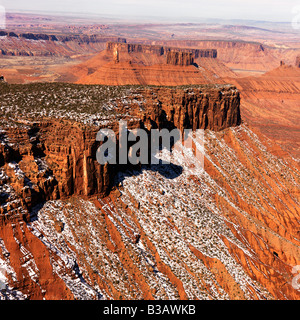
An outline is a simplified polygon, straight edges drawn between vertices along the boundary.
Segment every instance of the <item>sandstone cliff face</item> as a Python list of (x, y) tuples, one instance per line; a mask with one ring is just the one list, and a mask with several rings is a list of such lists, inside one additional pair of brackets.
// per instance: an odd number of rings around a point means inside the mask
[(177, 65), (184, 66), (188, 66), (193, 64), (194, 63), (194, 59), (193, 58), (192, 53), (188, 53), (172, 51), (167, 53), (167, 64)]
[[(7, 299), (259, 299), (299, 299), (299, 292), (290, 284), (293, 278), (292, 267), (299, 264), (299, 163), (288, 157), (281, 159), (282, 151), (268, 140), (252, 132), (248, 126), (240, 125), (239, 94), (233, 86), (203, 86), (199, 87), (157, 88), (136, 88), (126, 91), (126, 96), (118, 97), (110, 104), (111, 117), (103, 123), (93, 114), (94, 125), (83, 123), (82, 117), (76, 120), (38, 117), (33, 121), (29, 112), (19, 117), (19, 127), (3, 124), (0, 133), (0, 197), (1, 201), (0, 240), (0, 260), (6, 271), (6, 291), (0, 290), (0, 297)], [(171, 127), (205, 129), (205, 172), (200, 161), (191, 154), (184, 156), (178, 151), (172, 164), (166, 167), (132, 168), (123, 173), (118, 167), (101, 166), (95, 161), (96, 133), (101, 126), (111, 128), (117, 133), (117, 115), (128, 121), (129, 129), (145, 125), (146, 129)], [(66, 106), (67, 118), (71, 117), (72, 103), (79, 96), (82, 102), (82, 91), (76, 94), (75, 85), (68, 100), (60, 100), (54, 112), (61, 115), (60, 104)], [(63, 93), (51, 84), (48, 92), (39, 84), (39, 97), (42, 92), (44, 107), (54, 93), (63, 98)], [(33, 109), (30, 99), (36, 99), (33, 93), (26, 90), (20, 94)], [(18, 105), (7, 92), (2, 92), (2, 106), (7, 99)], [(91, 92), (94, 87), (85, 87), (91, 98)], [(110, 184), (114, 176), (116, 182), (112, 190)], [(17, 109), (9, 111), (17, 115)]]
[[(77, 197), (62, 200), (48, 201), (36, 211), (30, 223), (14, 221), (0, 227), (0, 256), (3, 265), (7, 270), (7, 291), (0, 290), (0, 297), (8, 299), (196, 299), (256, 299), (260, 300), (285, 299), (299, 299), (299, 292), (292, 285), (292, 267), (299, 264), (299, 211), (299, 164), (291, 159), (276, 156), (277, 148), (264, 138), (255, 134), (249, 127), (242, 125), (219, 132), (205, 131), (205, 173), (193, 155), (183, 158), (179, 154), (174, 163), (158, 172), (153, 167), (149, 170), (128, 171), (118, 177), (119, 182), (107, 198), (88, 200)], [(195, 175), (185, 174), (193, 166)], [(177, 165), (183, 169), (182, 175), (178, 173)]]
[(213, 49), (197, 49), (181, 48), (161, 46), (157, 45), (135, 44), (124, 43), (108, 42), (106, 48), (109, 51), (113, 51), (117, 46), (119, 52), (134, 53), (139, 53), (152, 54), (160, 56), (167, 56), (169, 52), (176, 52), (187, 53), (185, 54), (191, 53), (194, 58), (198, 58), (202, 57), (207, 58), (217, 58), (217, 50)]
[[(67, 78), (73, 79), (72, 81), (77, 78), (76, 83), (81, 84), (125, 85), (144, 85), (169, 86), (188, 85), (211, 84), (224, 84), (222, 77), (225, 73), (234, 74), (216, 59), (218, 51), (209, 49), (201, 50), (196, 49), (176, 48), (159, 46), (123, 43), (108, 42), (105, 50), (100, 53), (96, 56), (76, 66), (72, 66), (66, 70)], [(198, 63), (194, 63), (196, 58)]]
[[(114, 176), (118, 170), (118, 166), (100, 165), (96, 160), (96, 151), (100, 144), (96, 140), (96, 135), (100, 128), (96, 126), (87, 126), (75, 121), (49, 119), (30, 123), (24, 128), (8, 128), (3, 130), (1, 136), (3, 142), (0, 146), (0, 164), (3, 171), (3, 190), (10, 187), (14, 190), (17, 201), (14, 207), (10, 205), (12, 199), (4, 191), (2, 195), (3, 201), (6, 205), (1, 207), (1, 218), (12, 216), (22, 218), (22, 213), (28, 221), (28, 211), (42, 201), (52, 200), (69, 197), (73, 195), (89, 196), (96, 195), (104, 196), (109, 193)], [(129, 129), (134, 128), (145, 127), (149, 130), (153, 128), (177, 128), (181, 130), (188, 128), (196, 130), (201, 128), (218, 131), (241, 123), (239, 104), (239, 93), (234, 87), (228, 86), (221, 87), (198, 87), (186, 89), (176, 88), (159, 88), (137, 89), (128, 96), (125, 101), (121, 99), (117, 100), (117, 114), (126, 114), (129, 110), (130, 116), (135, 118), (128, 123)], [(107, 125), (117, 133), (119, 129), (117, 121), (110, 120)]]
[(106, 47), (107, 50), (112, 51), (117, 47), (119, 51), (120, 52), (133, 53), (131, 52), (140, 53), (148, 53), (158, 55), (163, 55), (164, 51), (163, 47), (159, 46), (145, 45), (137, 44), (121, 43), (111, 42), (107, 42)]
[(239, 93), (236, 88), (229, 85), (225, 86), (212, 86), (205, 89), (196, 88), (183, 90), (170, 89), (169, 94), (165, 94), (164, 89), (154, 89), (158, 99), (162, 104), (162, 108), (166, 113), (168, 121), (175, 124), (173, 125), (181, 130), (186, 129), (208, 129), (216, 131), (219, 131), (232, 126), (236, 126), (241, 123), (240, 108), (239, 109), (240, 99)]
[(91, 129), (81, 127), (77, 124), (65, 121), (48, 121), (31, 124), (29, 129), (10, 129), (2, 133), (9, 139), (9, 144), (4, 144), (0, 146), (2, 162), (2, 171), (6, 178), (2, 182), (3, 186), (8, 185), (14, 190), (16, 202), (14, 207), (10, 204), (11, 200), (6, 192), (1, 194), (3, 203), (7, 202), (7, 205), (1, 207), (1, 219), (12, 218), (22, 218), (22, 212), (27, 222), (29, 220), (27, 211), (43, 201), (52, 200), (77, 195), (107, 194), (109, 188), (112, 175), (108, 166), (100, 166), (96, 160), (97, 143), (95, 140), (97, 132), (97, 128)]

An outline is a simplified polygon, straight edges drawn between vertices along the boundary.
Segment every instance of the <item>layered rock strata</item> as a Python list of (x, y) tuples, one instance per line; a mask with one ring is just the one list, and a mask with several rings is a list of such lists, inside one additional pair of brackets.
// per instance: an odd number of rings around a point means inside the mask
[(169, 52), (191, 53), (194, 59), (202, 57), (207, 58), (217, 58), (217, 50), (213, 49), (196, 49), (182, 48), (170, 47), (155, 45), (137, 44), (123, 43), (119, 42), (107, 42), (106, 50), (110, 51), (114, 51), (116, 47), (120, 53), (124, 52), (125, 53), (139, 53), (152, 54), (160, 56), (167, 56)]
[[(44, 201), (65, 198), (75, 195), (88, 196), (97, 195), (104, 196), (109, 193), (112, 181), (119, 166), (101, 165), (96, 161), (96, 152), (101, 143), (96, 141), (96, 135), (100, 128), (111, 128), (118, 134), (119, 126), (117, 120), (110, 120), (101, 125), (86, 125), (76, 121), (41, 118), (37, 121), (27, 121), (26, 126), (14, 127), (4, 127), (1, 132), (0, 163), (2, 172), (1, 219), (7, 219), (12, 215), (27, 219), (26, 215), (34, 206)], [(117, 99), (115, 113), (119, 114), (124, 120), (128, 120), (128, 129), (139, 128), (143, 127), (149, 130), (153, 128), (203, 129), (218, 131), (241, 124), (239, 104), (239, 93), (235, 88), (229, 86), (222, 86), (179, 88), (144, 88), (134, 89), (126, 99)], [(11, 205), (12, 195), (10, 188), (13, 192), (15, 203)]]

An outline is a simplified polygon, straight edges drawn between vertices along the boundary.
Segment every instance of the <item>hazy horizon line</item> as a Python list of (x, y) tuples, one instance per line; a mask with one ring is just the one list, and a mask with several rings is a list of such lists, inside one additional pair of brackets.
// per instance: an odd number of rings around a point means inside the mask
[(87, 19), (91, 17), (108, 19), (110, 20), (127, 21), (127, 23), (129, 19), (135, 19), (140, 22), (141, 20), (145, 20), (145, 22), (161, 22), (162, 19), (168, 22), (173, 21), (171, 22), (184, 23), (197, 24), (207, 22), (215, 23), (220, 22), (218, 23), (229, 21), (234, 22), (263, 23), (286, 24), (290, 24), (290, 21), (263, 20), (259, 19), (258, 20), (241, 18), (237, 19), (237, 18), (198, 17), (186, 17), (188, 16), (174, 17), (161, 16), (147, 15), (140, 16), (134, 15), (130, 15), (124, 16), (116, 14), (99, 13), (83, 12), (82, 13), (76, 12), (57, 11), (29, 10), (24, 10), (20, 9), (16, 10), (12, 9), (6, 10), (6, 14), (28, 14), (48, 16), (66, 17), (75, 17), (83, 19)]

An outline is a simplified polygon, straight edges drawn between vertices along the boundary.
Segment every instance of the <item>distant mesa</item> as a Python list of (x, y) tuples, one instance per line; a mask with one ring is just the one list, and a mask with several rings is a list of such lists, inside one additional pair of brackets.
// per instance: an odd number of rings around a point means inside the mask
[[(199, 52), (199, 50), (187, 50), (181, 49), (175, 48), (177, 49), (166, 48), (158, 46), (144, 45), (127, 44), (113, 43), (109, 42), (107, 45), (107, 51), (113, 51), (113, 58), (116, 63), (120, 62), (120, 55), (123, 53), (138, 53), (151, 54), (159, 56), (166, 56), (166, 63), (171, 65), (175, 65), (186, 66), (193, 65), (194, 61), (194, 57), (205, 56), (205, 52)], [(215, 58), (218, 53), (207, 51), (206, 56), (208, 57)]]
[(300, 57), (299, 55), (296, 59), (296, 67), (299, 68), (300, 68)]
[(15, 32), (11, 32), (2, 30), (0, 32), (0, 37), (23, 38), (23, 39), (39, 41), (41, 40), (48, 41), (56, 41), (65, 42), (76, 41), (80, 43), (86, 42), (86, 43), (90, 42), (93, 43), (113, 41), (124, 43), (126, 43), (126, 39), (125, 38), (115, 37), (104, 37), (100, 35), (54, 35), (42, 34), (28, 33), (24, 33), (16, 34)]
[(78, 52), (78, 54), (83, 54), (96, 53), (105, 49), (106, 43), (109, 41), (126, 43), (127, 39), (113, 36), (106, 36), (94, 34), (89, 35), (85, 34), (79, 34), (57, 35), (41, 33), (17, 33), (9, 31), (0, 30), (0, 42), (1, 40), (0, 56), (64, 56), (69, 57), (74, 55), (74, 52)]
[(116, 50), (120, 53), (136, 53), (153, 54), (159, 56), (163, 56), (167, 57), (168, 53), (170, 52), (191, 53), (194, 59), (201, 58), (201, 57), (208, 58), (217, 58), (217, 49), (197, 49), (169, 47), (156, 45), (137, 44), (121, 43), (121, 41), (117, 42), (108, 42), (106, 47), (107, 51), (112, 51), (112, 52)]
[(81, 84), (124, 85), (150, 85), (167, 86), (209, 84), (224, 84), (223, 76), (227, 75), (235, 76), (233, 72), (217, 59), (217, 49), (201, 49), (187, 48), (169, 47), (161, 45), (155, 45), (132, 43), (125, 43), (108, 41), (106, 45), (106, 49), (102, 51), (97, 55), (90, 59), (84, 62), (61, 71), (66, 82), (73, 82)]

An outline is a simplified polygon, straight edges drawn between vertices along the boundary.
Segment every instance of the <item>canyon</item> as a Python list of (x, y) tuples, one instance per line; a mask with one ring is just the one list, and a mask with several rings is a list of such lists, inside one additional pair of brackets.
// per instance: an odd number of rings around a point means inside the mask
[[(117, 93), (115, 87), (46, 84), (16, 85), (2, 84), (3, 110), (4, 112), (1, 133), (1, 197), (0, 260), (6, 271), (6, 291), (0, 295), (8, 299), (298, 299), (300, 293), (290, 285), (293, 278), (292, 268), (299, 262), (299, 245), (297, 221), (299, 217), (299, 164), (271, 141), (241, 122), (239, 93), (235, 87), (228, 85), (215, 85), (179, 87), (119, 87)], [(160, 165), (120, 167), (100, 166), (95, 160), (97, 130), (104, 126), (117, 131), (116, 122), (121, 119), (127, 120), (129, 129), (138, 127), (163, 128), (171, 125), (180, 128), (205, 129), (204, 167), (193, 154), (176, 150), (171, 165)], [(82, 108), (72, 109), (82, 97), (91, 101)], [(42, 95), (44, 107), (51, 102), (47, 110), (37, 101), (36, 94)], [(21, 110), (22, 101), (27, 101), (28, 110)], [(53, 94), (60, 98), (53, 107)], [(163, 160), (166, 151), (162, 150), (160, 154)]]
[[(210, 23), (140, 23), (91, 18), (87, 21), (82, 18), (20, 14), (7, 14), (7, 29), (0, 31), (0, 65), (2, 78), (0, 86), (0, 300), (279, 300), (300, 300), (300, 293), (294, 282), (298, 275), (294, 270), (300, 263), (300, 192), (299, 142), (300, 48), (298, 36), (283, 24), (248, 22), (248, 26)], [(119, 122), (126, 121), (129, 130), (144, 129), (150, 138), (151, 129), (192, 129), (191, 146), (158, 150), (154, 157), (161, 160), (172, 159), (169, 164), (98, 164), (96, 154), (101, 142), (96, 139), (99, 129), (112, 129), (119, 143)], [(197, 139), (197, 129), (204, 133), (203, 145)], [(196, 157), (200, 149), (202, 157)]]

